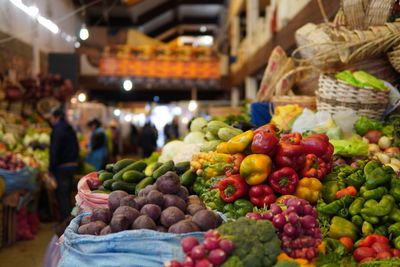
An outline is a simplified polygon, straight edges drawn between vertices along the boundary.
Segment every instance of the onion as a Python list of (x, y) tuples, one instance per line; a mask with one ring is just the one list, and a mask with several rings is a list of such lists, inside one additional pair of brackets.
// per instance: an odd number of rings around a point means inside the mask
[(379, 152), (381, 151), (378, 145), (376, 144), (369, 144), (368, 146), (368, 150), (370, 153), (374, 153)]
[(370, 143), (368, 139), (366, 137), (362, 137), (362, 141), (365, 143), (369, 144)]
[(379, 140), (380, 139), (382, 134), (377, 130), (371, 130), (367, 132), (364, 136), (364, 137), (368, 139), (370, 143), (372, 143), (377, 144)]
[(386, 149), (390, 147), (391, 145), (391, 140), (390, 138), (386, 136), (383, 136), (379, 139), (378, 144), (381, 149)]
[(396, 158), (391, 158), (390, 160), (390, 164), (394, 164), (395, 165), (400, 166), (400, 160)]
[(399, 172), (400, 172), (400, 167), (396, 165), (392, 164), (385, 164), (385, 166), (388, 166), (392, 168), (396, 173)]
[(376, 153), (375, 155), (380, 162), (384, 164), (386, 164), (390, 163), (390, 158), (387, 154), (381, 153)]
[(395, 156), (400, 154), (400, 149), (397, 147), (390, 147), (384, 150), (385, 154), (389, 155), (390, 156)]

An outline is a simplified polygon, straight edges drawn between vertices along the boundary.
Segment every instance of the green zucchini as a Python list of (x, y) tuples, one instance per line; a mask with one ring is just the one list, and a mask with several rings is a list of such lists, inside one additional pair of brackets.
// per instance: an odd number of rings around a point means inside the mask
[(153, 172), (159, 167), (163, 164), (158, 162), (153, 162), (148, 165), (144, 171), (145, 176), (152, 176)]
[(143, 173), (135, 170), (130, 170), (123, 173), (122, 178), (125, 182), (133, 183), (137, 183), (141, 181), (145, 176)]
[(164, 163), (158, 168), (153, 172), (153, 178), (156, 179), (163, 175), (169, 171), (173, 171), (174, 169), (174, 162), (171, 160)]
[(179, 175), (183, 174), (184, 173), (189, 169), (190, 169), (190, 162), (188, 161), (184, 162), (182, 162), (175, 164), (175, 172)]
[(121, 190), (126, 192), (130, 194), (134, 194), (135, 192), (136, 184), (132, 183), (128, 183), (124, 181), (115, 181), (112, 185), (112, 191)]
[(130, 159), (123, 159), (121, 160), (120, 160), (116, 163), (113, 165), (113, 171), (116, 173), (120, 171), (126, 167), (134, 162), (134, 160)]
[(102, 172), (99, 176), (99, 180), (103, 183), (107, 180), (112, 179), (113, 175), (112, 173), (106, 171)]
[(141, 161), (137, 161), (137, 162), (132, 163), (121, 170), (115, 174), (114, 173), (113, 179), (118, 180), (122, 180), (122, 177), (125, 172), (131, 170), (135, 170), (141, 172), (145, 169), (147, 165), (145, 162)]
[(153, 177), (147, 177), (145, 178), (136, 185), (135, 194), (138, 195), (139, 191), (144, 188), (148, 185), (153, 184), (155, 180), (154, 179)]

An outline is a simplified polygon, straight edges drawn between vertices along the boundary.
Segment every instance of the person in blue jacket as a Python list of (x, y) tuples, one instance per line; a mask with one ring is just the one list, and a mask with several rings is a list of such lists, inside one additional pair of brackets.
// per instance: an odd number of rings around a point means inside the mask
[(74, 175), (76, 171), (79, 154), (79, 146), (76, 133), (70, 124), (65, 119), (64, 110), (58, 109), (52, 112), (50, 119), (52, 127), (51, 139), (49, 153), (49, 172), (55, 179), (57, 183), (56, 193), (56, 197), (59, 204), (60, 220), (63, 221), (69, 216), (72, 209), (71, 199), (71, 195), (73, 188), (73, 183)]
[(100, 120), (94, 119), (89, 121), (87, 125), (91, 131), (89, 146), (90, 151), (86, 158), (86, 162), (93, 166), (97, 171), (102, 169), (105, 166), (108, 154), (107, 143), (107, 136), (105, 130), (102, 128)]

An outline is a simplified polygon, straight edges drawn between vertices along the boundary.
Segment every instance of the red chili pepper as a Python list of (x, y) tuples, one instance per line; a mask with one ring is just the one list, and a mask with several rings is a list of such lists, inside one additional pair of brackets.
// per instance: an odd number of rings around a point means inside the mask
[(221, 198), (226, 202), (233, 202), (237, 199), (246, 195), (248, 191), (248, 186), (244, 179), (239, 175), (234, 175), (227, 177), (220, 181), (218, 187), (220, 195)]
[(226, 176), (230, 176), (236, 174), (238, 174), (240, 170), (240, 167), (241, 163), (245, 157), (245, 155), (238, 153), (230, 156), (228, 160), (228, 163), (233, 163), (233, 166), (228, 168), (225, 173)]
[(295, 170), (291, 168), (287, 167), (284, 167), (272, 173), (269, 177), (269, 183), (273, 190), (283, 195), (290, 195), (294, 193), (296, 189), (299, 179), (297, 174)]
[(357, 194), (357, 189), (353, 186), (349, 186), (345, 188), (336, 192), (336, 199), (340, 199), (342, 197), (346, 195), (356, 196)]
[(254, 154), (267, 154), (268, 156), (273, 157), (277, 151), (279, 140), (275, 133), (267, 132), (263, 131), (259, 131), (254, 134), (253, 140), (251, 146), (251, 152)]
[(302, 135), (299, 133), (296, 132), (294, 133), (287, 134), (281, 137), (280, 142), (283, 144), (289, 144), (296, 145), (300, 145), (302, 139)]
[(327, 173), (326, 164), (323, 160), (319, 158), (314, 154), (307, 154), (306, 159), (304, 167), (301, 172), (302, 177), (313, 177), (321, 180), (326, 174)]
[(371, 247), (373, 243), (377, 242), (384, 243), (389, 243), (389, 242), (388, 238), (382, 235), (376, 234), (370, 234), (363, 240), (359, 243), (359, 247)]
[(276, 197), (273, 190), (270, 186), (262, 184), (258, 184), (260, 185), (255, 185), (250, 188), (249, 193), (249, 198), (251, 203), (260, 208), (268, 207), (270, 204), (275, 202), (276, 198)]
[(303, 149), (301, 145), (295, 145), (288, 143), (281, 143), (278, 147), (278, 149), (276, 155), (274, 159), (274, 162), (279, 168), (288, 167), (295, 169), (296, 170), (301, 170), (304, 165), (305, 157), (303, 153)]
[(320, 134), (312, 134), (302, 139), (300, 142), (304, 150), (304, 154), (314, 154), (319, 157), (323, 156), (327, 151), (327, 148), (329, 143), (329, 139), (326, 135)]

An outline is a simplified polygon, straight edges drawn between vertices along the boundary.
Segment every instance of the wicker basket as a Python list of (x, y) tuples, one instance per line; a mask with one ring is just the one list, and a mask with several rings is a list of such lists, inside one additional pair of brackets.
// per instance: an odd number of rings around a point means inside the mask
[(302, 107), (314, 110), (316, 109), (316, 97), (314, 96), (309, 96), (291, 95), (288, 95), (284, 96), (273, 96), (271, 100), (271, 104), (272, 102), (274, 109), (278, 106), (291, 105), (296, 104)]
[(390, 90), (384, 91), (364, 88), (360, 88), (343, 83), (327, 75), (321, 75), (319, 81), (319, 88), (316, 94), (317, 98), (317, 107), (318, 111), (326, 111), (331, 114), (335, 114), (339, 111), (355, 111), (360, 116), (364, 116), (371, 119), (380, 120), (385, 112), (389, 99), (389, 94)]
[(398, 72), (400, 72), (400, 50), (395, 50), (395, 51), (387, 53), (388, 57), (389, 60), (394, 69)]

